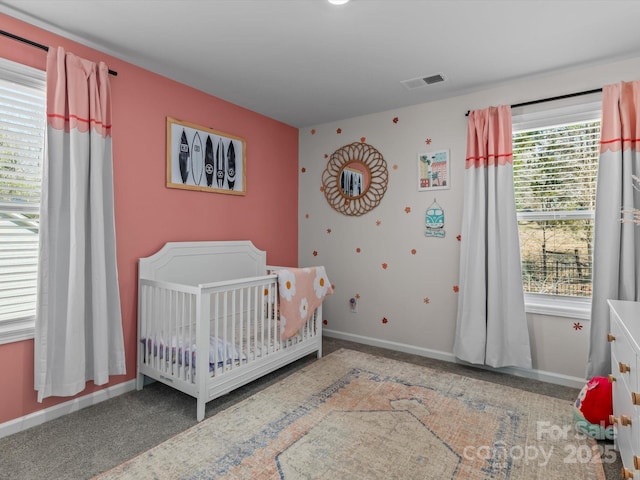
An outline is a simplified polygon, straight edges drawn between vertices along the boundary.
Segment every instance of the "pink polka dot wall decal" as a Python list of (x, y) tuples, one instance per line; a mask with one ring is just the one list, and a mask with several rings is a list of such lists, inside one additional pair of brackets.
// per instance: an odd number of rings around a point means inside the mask
[(416, 255), (417, 251), (416, 249), (412, 249), (411, 252), (412, 255)]
[(312, 255), (314, 256), (314, 257), (318, 255), (318, 252), (317, 251), (313, 251)]
[(360, 138), (360, 141), (363, 143), (367, 142), (366, 141), (366, 136), (365, 138), (364, 136)]
[(356, 249), (356, 253), (361, 253), (361, 250), (358, 246)]
[(337, 134), (341, 134), (342, 133), (342, 129), (340, 128), (339, 127), (336, 131)]
[(302, 167), (301, 170), (302, 173), (306, 173), (306, 168), (304, 167)]
[(430, 303), (430, 299), (427, 297), (425, 297), (423, 301), (425, 304), (429, 304)]
[(382, 222), (379, 220), (376, 221), (376, 226), (380, 226)]
[(385, 317), (382, 318), (382, 323), (385, 324), (389, 323), (388, 322), (388, 319)]
[(396, 116), (397, 117), (394, 117), (392, 121), (393, 121), (394, 124), (397, 124), (399, 120), (400, 119)]
[(398, 170), (398, 168), (399, 168), (397, 164), (394, 164), (392, 167), (393, 170)]
[(427, 138), (425, 141), (426, 144), (429, 145), (433, 142), (432, 141), (431, 138)]
[(315, 129), (311, 129), (311, 135), (315, 135), (316, 131)]
[(459, 291), (459, 287), (458, 285), (454, 285), (453, 287), (453, 291), (456, 293), (460, 292)]
[(411, 207), (407, 206), (407, 208), (406, 206), (404, 210), (406, 213), (410, 213), (411, 211)]
[(326, 234), (331, 234), (332, 231), (331, 228), (327, 228), (326, 232), (328, 233)]
[(384, 270), (386, 270), (388, 268), (388, 264), (385, 262), (386, 263), (382, 263), (382, 265), (381, 265)]

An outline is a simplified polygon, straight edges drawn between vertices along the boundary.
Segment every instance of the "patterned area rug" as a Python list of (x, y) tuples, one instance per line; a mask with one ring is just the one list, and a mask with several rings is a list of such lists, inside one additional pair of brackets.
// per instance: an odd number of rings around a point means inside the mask
[(97, 478), (102, 479), (306, 479), (472, 479), (605, 479), (598, 444), (576, 431), (572, 423), (572, 406), (570, 402), (452, 374), (443, 374), (427, 368), (343, 349), (327, 356), (258, 393)]

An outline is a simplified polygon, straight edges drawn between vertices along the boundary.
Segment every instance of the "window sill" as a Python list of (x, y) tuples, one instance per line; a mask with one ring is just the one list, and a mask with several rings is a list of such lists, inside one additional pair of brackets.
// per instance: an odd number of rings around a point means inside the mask
[(525, 311), (529, 313), (554, 316), (566, 317), (583, 320), (591, 320), (591, 298), (579, 297), (572, 297), (551, 295), (524, 293), (525, 307)]
[(35, 318), (27, 318), (27, 319), (4, 321), (0, 324), (0, 345), (34, 338), (35, 330)]

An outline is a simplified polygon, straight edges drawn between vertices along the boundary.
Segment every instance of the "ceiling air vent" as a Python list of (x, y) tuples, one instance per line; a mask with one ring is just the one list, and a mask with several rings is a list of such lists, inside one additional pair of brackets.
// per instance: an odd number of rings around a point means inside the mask
[(401, 82), (407, 89), (413, 89), (430, 85), (441, 82), (445, 80), (444, 74), (435, 74), (433, 75), (406, 80)]

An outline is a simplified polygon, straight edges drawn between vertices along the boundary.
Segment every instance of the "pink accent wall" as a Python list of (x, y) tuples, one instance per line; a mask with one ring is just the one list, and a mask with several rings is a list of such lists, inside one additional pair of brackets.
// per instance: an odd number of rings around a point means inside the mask
[[(63, 46), (67, 51), (96, 62), (103, 61), (119, 74), (111, 78), (112, 102), (114, 178), (118, 266), (128, 375), (113, 377), (110, 386), (136, 377), (137, 259), (152, 254), (168, 241), (188, 241), (250, 239), (258, 248), (267, 251), (267, 261), (272, 264), (296, 266), (298, 257), (298, 133), (297, 129), (58, 36), (0, 13), (0, 22), (4, 30), (45, 45)], [(166, 171), (165, 132), (167, 115), (243, 138), (246, 142), (246, 164), (247, 192), (245, 196), (227, 195), (166, 188)], [(38, 404), (33, 386), (33, 340), (0, 345), (0, 424), (70, 399), (52, 398)], [(46, 52), (0, 35), (0, 57), (45, 70)], [(83, 395), (102, 388), (89, 384)]]

